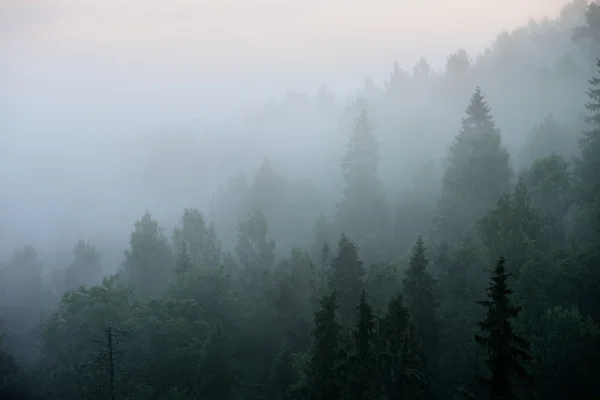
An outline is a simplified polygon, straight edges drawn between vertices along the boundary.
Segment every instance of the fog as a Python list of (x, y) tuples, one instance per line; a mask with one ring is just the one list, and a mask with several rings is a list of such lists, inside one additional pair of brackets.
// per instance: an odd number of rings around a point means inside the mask
[[(593, 243), (589, 217), (596, 204), (582, 193), (593, 184), (577, 176), (575, 160), (587, 157), (578, 143), (586, 129), (589, 81), (597, 72), (595, 62), (600, 46), (600, 13), (585, 0), (395, 0), (303, 0), (125, 0), (0, 0), (0, 332), (7, 330), (6, 346), (19, 361), (45, 363), (44, 352), (56, 349), (38, 337), (43, 351), (38, 354), (23, 337), (50, 322), (37, 314), (63, 311), (78, 285), (109, 290), (111, 300), (123, 295), (102, 276), (131, 284), (137, 300), (165, 294), (177, 296), (180, 258), (187, 250), (195, 267), (224, 265), (239, 293), (255, 295), (273, 282), (248, 272), (260, 264), (284, 270), (306, 262), (317, 265), (315, 276), (293, 278), (310, 285), (330, 272), (329, 245), (333, 254), (342, 233), (356, 244), (367, 271), (363, 281), (373, 293), (375, 308), (385, 305), (397, 289), (387, 287), (382, 265), (394, 265), (394, 277), (407, 270), (417, 235), (425, 239), (436, 278), (440, 278), (448, 300), (460, 311), (476, 297), (460, 303), (445, 269), (487, 264), (500, 255), (525, 268), (516, 293), (530, 314), (573, 303), (584, 316), (598, 317), (594, 302), (587, 298), (558, 301), (564, 292), (545, 282), (547, 300), (534, 300), (523, 293), (539, 291), (538, 264), (567, 265), (582, 254), (566, 243)], [(486, 102), (496, 127), (483, 118), (491, 157), (477, 165), (471, 150), (453, 150), (468, 133), (469, 104), (475, 102), (484, 111)], [(494, 225), (502, 207), (518, 207), (515, 198), (530, 201), (545, 230), (504, 228), (514, 222), (513, 213)], [(440, 399), (465, 378), (446, 364), (436, 383)], [(471, 320), (460, 322), (450, 305), (443, 319), (448, 334), (476, 324)], [(324, 288), (298, 295), (310, 320), (315, 296), (325, 295)], [(485, 282), (479, 274), (469, 282), (471, 293), (483, 293)], [(525, 230), (535, 251), (510, 238)], [(532, 322), (522, 329), (539, 340), (542, 328)], [(309, 342), (298, 339), (294, 354), (304, 354)], [(202, 251), (192, 255), (191, 236), (202, 242)], [(461, 187), (452, 176), (460, 170), (469, 183)], [(39, 368), (58, 371), (63, 365), (56, 361)], [(470, 336), (455, 348), (470, 349)], [(151, 272), (136, 275), (139, 265)], [(306, 249), (308, 262), (297, 251)], [(246, 304), (263, 304), (253, 297)], [(519, 191), (526, 182), (528, 194)]]
[[(1, 13), (0, 64), (2, 92), (2, 254), (26, 243), (43, 246), (56, 240), (72, 243), (80, 236), (91, 237), (98, 232), (113, 235), (129, 226), (143, 209), (150, 209), (164, 219), (173, 217), (170, 213), (162, 214), (161, 202), (151, 200), (153, 193), (148, 181), (135, 176), (147, 151), (134, 143), (139, 137), (159, 131), (185, 132), (195, 136), (216, 135), (224, 146), (236, 135), (249, 136), (265, 127), (248, 125), (242, 118), (271, 97), (280, 98), (289, 90), (314, 95), (322, 84), (331, 89), (340, 104), (368, 75), (381, 87), (395, 60), (408, 71), (419, 57), (425, 56), (435, 69), (443, 68), (446, 56), (461, 47), (473, 55), (482, 52), (500, 30), (514, 28), (527, 22), (528, 18), (555, 17), (566, 1), (551, 0), (486, 2), (484, 8), (478, 1), (429, 1), (416, 4), (386, 1), (369, 4), (363, 2), (193, 1), (65, 1), (3, 0)], [(193, 203), (205, 209), (208, 194), (228, 176), (268, 155), (285, 160), (294, 147), (280, 148), (266, 140), (254, 148), (247, 163), (226, 154), (219, 155), (219, 167), (204, 165), (213, 171), (194, 183), (198, 189), (193, 198), (179, 195), (179, 205)], [(287, 140), (285, 128), (276, 134), (284, 144), (290, 139), (314, 143), (321, 136), (308, 131)], [(119, 229), (104, 216), (121, 214)], [(151, 191), (140, 193), (142, 187)]]

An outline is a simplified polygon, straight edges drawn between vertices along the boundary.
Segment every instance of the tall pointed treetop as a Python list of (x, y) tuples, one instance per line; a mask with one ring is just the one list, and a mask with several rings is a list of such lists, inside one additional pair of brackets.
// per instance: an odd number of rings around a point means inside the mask
[(515, 388), (516, 378), (529, 382), (533, 377), (525, 370), (524, 362), (531, 360), (529, 353), (529, 343), (514, 333), (512, 326), (512, 320), (521, 312), (521, 307), (512, 305), (509, 297), (514, 291), (508, 287), (508, 279), (510, 275), (506, 270), (504, 257), (500, 257), (497, 261), (493, 275), (487, 291), (488, 300), (476, 302), (487, 309), (486, 318), (477, 325), (487, 336), (475, 335), (475, 341), (488, 352), (486, 362), (491, 372), (490, 376), (479, 378), (489, 387), (491, 400), (517, 399)]
[(474, 92), (466, 109), (466, 116), (462, 118), (461, 127), (463, 128), (461, 133), (468, 134), (499, 133), (496, 127), (495, 122), (490, 113), (491, 110), (481, 91), (480, 87), (477, 87)]
[(366, 110), (364, 108), (356, 118), (354, 128), (349, 138), (346, 152), (342, 160), (341, 166), (344, 179), (349, 186), (355, 184), (376, 179), (377, 171), (380, 160), (378, 149), (379, 144), (374, 132), (373, 124)]

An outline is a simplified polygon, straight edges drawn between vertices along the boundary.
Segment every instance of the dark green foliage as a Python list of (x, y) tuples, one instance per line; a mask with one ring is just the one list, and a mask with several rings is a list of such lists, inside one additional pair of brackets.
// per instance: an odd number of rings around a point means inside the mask
[(428, 383), (425, 361), (423, 356), (422, 349), (415, 336), (415, 332), (409, 310), (404, 303), (402, 295), (399, 291), (394, 298), (389, 301), (387, 311), (378, 324), (378, 342), (377, 349), (379, 356), (378, 361), (382, 388), (387, 399), (423, 399)]
[(573, 203), (572, 179), (569, 172), (570, 165), (560, 156), (555, 154), (535, 160), (531, 167), (523, 172), (522, 178), (528, 189), (531, 195), (531, 202), (543, 212), (552, 216), (562, 221), (569, 208)]
[(436, 285), (437, 281), (427, 269), (429, 262), (422, 237), (419, 235), (413, 249), (408, 268), (402, 280), (406, 301), (412, 316), (417, 336), (421, 342), (425, 351), (431, 362), (437, 359), (439, 325), (436, 311), (438, 304), (436, 289)]
[(478, 225), (484, 245), (493, 259), (497, 258), (501, 255), (506, 258), (512, 268), (511, 271), (518, 279), (520, 267), (537, 252), (549, 251), (561, 242), (562, 236), (560, 232), (556, 232), (551, 222), (542, 218), (539, 211), (532, 206), (528, 189), (524, 181), (520, 180), (511, 194), (507, 193), (501, 196), (496, 205), (480, 220)]
[(517, 399), (518, 387), (517, 379), (529, 382), (533, 379), (526, 369), (525, 363), (533, 358), (529, 355), (529, 343), (514, 332), (512, 320), (521, 312), (521, 306), (512, 306), (509, 297), (514, 291), (508, 287), (508, 279), (510, 275), (506, 270), (504, 257), (500, 257), (497, 262), (487, 293), (489, 300), (476, 302), (487, 309), (485, 319), (477, 324), (486, 336), (475, 335), (475, 341), (487, 351), (486, 363), (490, 371), (490, 376), (480, 378), (489, 388), (490, 398), (494, 400), (510, 400)]
[(355, 317), (355, 312), (354, 307), (358, 302), (361, 290), (363, 286), (364, 271), (363, 262), (359, 259), (358, 248), (355, 244), (344, 235), (342, 235), (339, 242), (337, 254), (333, 260), (331, 266), (330, 287), (336, 291), (336, 295), (339, 299), (340, 313), (340, 319), (345, 328), (353, 324)]
[(539, 333), (532, 338), (532, 353), (534, 357), (532, 368), (536, 375), (535, 398), (547, 400), (570, 399), (593, 399), (600, 397), (600, 390), (593, 379), (600, 368), (600, 328), (591, 318), (583, 315), (575, 308), (567, 309), (559, 307), (554, 307), (543, 313)]
[(338, 231), (351, 237), (361, 247), (368, 261), (379, 261), (384, 255), (381, 245), (388, 235), (389, 220), (388, 209), (382, 187), (377, 175), (377, 171), (380, 163), (379, 145), (374, 132), (373, 124), (366, 110), (364, 108), (356, 118), (354, 128), (349, 138), (347, 148), (341, 163), (342, 174), (345, 184), (343, 191), (343, 200), (337, 205), (336, 222)]
[(98, 281), (101, 280), (102, 275), (101, 256), (99, 252), (91, 245), (80, 240), (73, 249), (73, 253), (74, 261), (65, 269), (65, 289), (66, 291), (74, 289), (81, 285), (89, 285)]
[[(537, 21), (498, 36), (490, 49), (472, 58), (462, 49), (448, 56), (445, 71), (436, 71), (421, 57), (410, 76), (396, 64), (385, 89), (369, 78), (352, 94), (347, 107), (324, 87), (316, 96), (291, 93), (239, 124), (245, 135), (216, 135), (196, 149), (188, 139), (175, 155), (168, 148), (179, 139), (173, 134), (157, 148), (150, 177), (160, 185), (144, 188), (144, 204), (154, 204), (172, 233), (169, 241), (150, 212), (137, 221), (128, 244), (119, 242), (121, 218), (141, 199), (124, 192), (116, 214), (108, 216), (97, 206), (109, 192), (126, 191), (128, 186), (99, 188), (96, 207), (73, 207), (69, 216), (50, 202), (44, 216), (60, 222), (56, 227), (34, 215), (11, 215), (11, 202), (28, 205), (36, 181), (23, 180), (25, 191), (4, 184), (0, 197), (0, 296), (0, 331), (5, 333), (0, 352), (0, 398), (59, 400), (101, 399), (158, 400), (210, 399), (255, 400), (353, 399), (402, 400), (488, 399), (492, 399), (593, 400), (600, 398), (596, 377), (600, 368), (600, 202), (599, 181), (600, 77), (590, 80), (587, 128), (582, 128), (586, 83), (600, 49), (600, 7), (575, 0), (555, 20)], [(3, 164), (1, 176), (18, 177), (36, 164), (27, 147), (21, 168)], [(472, 97), (444, 166), (439, 163), (468, 98)], [(488, 285), (490, 260), (500, 257), (485, 302), (476, 302)], [(490, 94), (502, 136), (480, 89), (472, 90), (480, 81)], [(233, 179), (208, 203), (211, 190), (225, 177), (247, 171)], [(189, 201), (207, 208), (185, 208), (179, 221), (171, 205)], [(503, 143), (515, 153), (520, 180), (513, 181), (509, 155)], [(8, 256), (7, 249), (27, 238), (37, 242)], [(74, 186), (63, 194), (56, 178), (50, 185), (62, 199), (77, 194)], [(117, 175), (128, 176), (124, 168), (144, 154), (128, 154)], [(73, 228), (85, 238), (71, 251)], [(90, 216), (87, 226), (77, 225), (79, 212)], [(579, 153), (573, 146), (585, 129)], [(573, 27), (580, 49), (570, 43)], [(128, 180), (130, 187), (154, 183)], [(475, 384), (482, 374), (488, 387)], [(107, 216), (101, 227), (91, 222)], [(329, 245), (341, 235), (337, 248)]]
[(233, 399), (237, 371), (231, 339), (218, 322), (213, 327), (202, 349), (201, 358), (202, 356), (199, 378), (199, 383), (200, 391), (205, 398)]
[(190, 209), (185, 209), (181, 221), (182, 221), (181, 228), (176, 228), (173, 234), (173, 248), (179, 250), (185, 246), (190, 262), (190, 266), (207, 268), (219, 264), (221, 257), (221, 246), (216, 234), (214, 225), (207, 225), (203, 215), (199, 210), (194, 208)]
[(14, 359), (11, 355), (4, 351), (3, 346), (3, 334), (0, 332), (0, 398), (10, 400), (24, 400), (29, 398), (26, 387), (19, 370)]
[(189, 271), (192, 267), (192, 261), (189, 255), (186, 241), (182, 241), (179, 250), (177, 254), (176, 263), (176, 272), (181, 275)]
[(135, 229), (130, 238), (130, 250), (125, 251), (125, 259), (123, 263), (123, 275), (133, 286), (136, 292), (142, 297), (152, 297), (163, 293), (173, 272), (173, 255), (167, 239), (160, 230), (158, 222), (153, 219), (150, 213), (145, 213), (140, 220), (135, 223)]
[(290, 347), (286, 342), (284, 342), (277, 356), (271, 375), (271, 386), (273, 393), (273, 398), (277, 400), (287, 400), (292, 398), (292, 389), (298, 380), (297, 372), (294, 363), (294, 356)]
[(324, 296), (320, 302), (320, 309), (314, 313), (315, 326), (313, 330), (313, 344), (305, 373), (305, 383), (309, 399), (320, 400), (341, 399), (344, 391), (343, 369), (346, 358), (342, 336), (342, 327), (338, 320), (337, 313), (337, 298), (335, 290), (332, 294)]
[(513, 173), (509, 160), (509, 152), (502, 146), (500, 133), (490, 113), (490, 109), (480, 89), (477, 87), (466, 109), (466, 115), (462, 120), (460, 133), (455, 139), (450, 149), (445, 174), (443, 180), (442, 198), (440, 202), (440, 214), (438, 220), (438, 230), (443, 240), (456, 243), (485, 212), (492, 205), (497, 201), (498, 197), (508, 189)]
[[(589, 100), (586, 106), (589, 114), (586, 118), (589, 127), (580, 143), (581, 153), (581, 158), (576, 162), (575, 169), (575, 173), (577, 185), (578, 200), (584, 204), (584, 208), (588, 213), (590, 220), (586, 227), (590, 235), (596, 239), (600, 230), (600, 77), (594, 77), (589, 81), (590, 87), (587, 92)], [(600, 71), (600, 59), (596, 63)], [(596, 11), (598, 6), (594, 6)]]
[(564, 157), (566, 159), (570, 159), (578, 153), (577, 144), (577, 136), (571, 133), (568, 128), (560, 125), (551, 113), (543, 120), (541, 124), (535, 126), (527, 137), (526, 141), (518, 155), (519, 162), (522, 167), (528, 167), (536, 160), (552, 156)]
[(376, 320), (372, 307), (367, 300), (364, 288), (361, 292), (360, 301), (357, 308), (358, 314), (356, 325), (352, 333), (353, 339), (353, 346), (348, 358), (348, 365), (346, 369), (346, 387), (347, 393), (345, 398), (359, 400), (376, 399), (380, 398), (379, 388), (380, 384), (380, 378), (377, 366), (377, 354), (375, 351), (375, 332)]

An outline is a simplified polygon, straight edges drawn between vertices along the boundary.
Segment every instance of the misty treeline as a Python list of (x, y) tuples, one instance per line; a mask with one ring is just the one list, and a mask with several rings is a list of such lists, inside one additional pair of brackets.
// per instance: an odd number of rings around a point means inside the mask
[[(292, 97), (253, 117), (278, 128), (278, 142), (288, 141), (288, 149), (264, 159), (260, 148), (285, 149), (252, 132), (247, 150), (260, 166), (250, 180), (240, 171), (219, 193), (207, 214), (195, 207), (185, 208), (175, 229), (164, 229), (148, 211), (135, 223), (119, 267), (113, 273), (111, 257), (84, 239), (75, 244), (69, 261), (44, 260), (32, 245), (17, 249), (0, 268), (0, 315), (3, 350), (0, 354), (0, 399), (505, 399), (600, 399), (600, 359), (600, 59), (600, 6), (577, 0), (566, 7), (558, 19), (542, 21), (498, 36), (494, 46), (472, 62), (463, 50), (449, 56), (445, 71), (435, 73), (422, 58), (410, 76), (397, 66), (383, 89), (369, 81), (342, 110), (326, 90), (313, 99)], [(335, 124), (295, 124), (301, 114), (341, 115), (339, 133)], [(182, 182), (174, 167), (164, 181)], [(187, 177), (182, 187), (200, 185), (200, 181)], [(169, 185), (171, 198), (178, 197), (177, 184)]]

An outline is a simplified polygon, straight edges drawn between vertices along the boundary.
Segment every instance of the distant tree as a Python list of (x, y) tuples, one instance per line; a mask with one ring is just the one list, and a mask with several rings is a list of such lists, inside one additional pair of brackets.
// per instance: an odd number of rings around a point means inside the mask
[(331, 295), (325, 296), (320, 300), (320, 309), (315, 312), (314, 316), (315, 326), (313, 330), (313, 343), (305, 373), (306, 384), (309, 400), (320, 400), (341, 399), (343, 394), (343, 368), (346, 358), (342, 337), (342, 327), (337, 317), (337, 297), (335, 291)]
[(572, 37), (573, 41), (590, 52), (593, 57), (596, 57), (600, 48), (600, 5), (591, 1), (585, 14), (585, 24), (581, 26), (575, 27)]
[[(587, 92), (589, 99), (586, 107), (590, 114), (585, 118), (591, 129), (584, 133), (584, 136), (580, 143), (581, 151), (581, 158), (576, 162), (575, 169), (575, 176), (577, 180), (579, 200), (589, 208), (591, 213), (591, 229), (596, 231), (600, 230), (600, 77), (593, 77), (589, 82), (591, 86)], [(596, 5), (595, 9), (600, 17), (600, 6)], [(600, 71), (600, 59), (596, 63)]]
[(272, 163), (268, 158), (265, 158), (260, 165), (249, 188), (246, 209), (247, 213), (252, 213), (259, 211), (266, 214), (274, 208), (279, 206), (283, 198), (286, 182), (284, 178), (276, 172)]
[(24, 400), (28, 398), (26, 388), (21, 380), (20, 373), (14, 358), (8, 353), (3, 350), (3, 341), (4, 335), (0, 331), (0, 398), (10, 400)]
[(452, 242), (460, 241), (466, 233), (485, 212), (508, 189), (514, 173), (509, 162), (509, 152), (502, 146), (500, 133), (490, 113), (490, 109), (479, 87), (472, 96), (461, 124), (461, 131), (450, 147), (448, 161), (443, 180), (442, 198), (439, 205), (440, 213), (437, 219), (437, 228), (442, 240)]
[(347, 377), (346, 394), (345, 398), (358, 400), (379, 399), (380, 395), (379, 391), (380, 379), (377, 367), (377, 355), (375, 351), (375, 343), (376, 333), (375, 329), (376, 323), (374, 312), (366, 297), (366, 291), (363, 289), (360, 296), (360, 301), (358, 305), (358, 315), (353, 334), (353, 344), (351, 352), (348, 358), (348, 365), (346, 371)]
[(142, 296), (157, 296), (165, 290), (168, 282), (174, 270), (174, 259), (169, 243), (160, 228), (158, 222), (154, 220), (148, 211), (135, 224), (135, 228), (130, 237), (130, 249), (125, 252), (125, 259), (123, 263), (123, 271), (125, 278), (131, 282), (136, 292)]
[(600, 389), (595, 381), (596, 372), (600, 367), (600, 326), (589, 316), (583, 314), (575, 308), (565, 308), (556, 306), (548, 309), (542, 315), (539, 333), (532, 338), (532, 353), (536, 359), (532, 362), (532, 369), (536, 376), (535, 390), (538, 395), (535, 399), (546, 400), (573, 399), (594, 399), (600, 397)]
[(426, 58), (422, 57), (417, 61), (413, 69), (413, 77), (417, 79), (422, 80), (429, 78), (432, 72), (431, 66), (430, 65)]
[(570, 174), (570, 166), (568, 162), (558, 155), (554, 154), (537, 160), (526, 170), (522, 174), (522, 178), (531, 195), (531, 203), (538, 208), (545, 214), (549, 214), (562, 221), (569, 208), (573, 203), (573, 185), (572, 178)]
[(176, 272), (181, 275), (189, 271), (192, 267), (192, 262), (188, 252), (187, 245), (187, 241), (182, 241), (179, 250), (177, 254), (176, 263)]
[(233, 344), (229, 336), (223, 329), (220, 323), (216, 323), (212, 328), (209, 337), (204, 346), (200, 369), (201, 373), (200, 378), (200, 389), (202, 394), (208, 398), (216, 398), (225, 400), (234, 398), (234, 389), (237, 378), (236, 373), (236, 364)]
[(401, 69), (397, 61), (395, 61), (393, 65), (392, 71), (390, 75), (389, 81), (386, 82), (386, 89), (389, 93), (394, 94), (400, 94), (401, 92), (406, 86), (410, 79), (409, 74), (405, 71)]
[(101, 254), (90, 244), (80, 240), (73, 249), (73, 253), (74, 261), (65, 269), (65, 290), (72, 290), (81, 285), (89, 285), (100, 282), (102, 275)]
[(559, 124), (556, 120), (553, 114), (549, 114), (540, 124), (536, 125), (526, 137), (518, 155), (518, 163), (523, 167), (529, 167), (535, 160), (557, 154), (568, 159), (577, 155), (577, 137), (570, 132), (566, 127)]
[[(247, 268), (252, 274), (261, 274), (267, 271), (274, 265), (275, 259), (275, 243), (273, 239), (269, 237), (269, 229), (265, 216), (259, 211), (249, 215), (244, 219), (239, 222), (237, 241), (235, 251), (239, 262)], [(251, 279), (259, 279), (257, 275)]]
[(434, 365), (437, 361), (439, 336), (438, 338), (439, 326), (439, 322), (437, 316), (437, 311), (438, 303), (436, 289), (437, 280), (431, 274), (427, 269), (429, 262), (422, 237), (419, 235), (415, 244), (408, 268), (402, 281), (407, 304), (411, 313), (415, 328), (415, 332), (419, 340), (422, 344), (429, 366), (429, 373), (433, 376), (435, 369)]
[(377, 350), (380, 354), (378, 370), (380, 371), (382, 386), (385, 396), (389, 399), (403, 398), (410, 399), (424, 399), (428, 378), (425, 363), (421, 347), (415, 335), (414, 326), (411, 319), (410, 312), (404, 301), (402, 294), (398, 292), (389, 302), (386, 313), (379, 322), (378, 327)]
[(465, 74), (471, 66), (471, 62), (467, 53), (464, 49), (461, 49), (448, 56), (446, 62), (446, 69), (449, 74), (453, 76)]
[(372, 121), (364, 108), (356, 119), (354, 128), (349, 138), (347, 149), (341, 164), (342, 174), (345, 184), (342, 201), (337, 205), (336, 224), (339, 231), (351, 237), (361, 248), (366, 259), (373, 261), (382, 257), (382, 243), (388, 236), (389, 219), (388, 210), (382, 186), (377, 176), (377, 172), (380, 161), (377, 138), (374, 133)]
[(291, 393), (291, 389), (298, 379), (297, 372), (294, 365), (294, 356), (290, 347), (286, 342), (284, 342), (275, 361), (271, 375), (271, 385), (275, 400), (287, 400), (292, 398)]
[(336, 298), (339, 298), (340, 314), (340, 318), (344, 327), (349, 327), (355, 319), (355, 314), (354, 309), (359, 299), (360, 293), (363, 286), (363, 279), (365, 273), (363, 263), (359, 258), (358, 247), (343, 234), (339, 241), (337, 254), (333, 260), (331, 266), (330, 287), (336, 291)]
[(520, 268), (538, 251), (543, 252), (552, 250), (558, 244), (561, 237), (560, 233), (551, 231), (552, 226), (541, 216), (539, 211), (532, 204), (526, 183), (521, 179), (511, 193), (506, 193), (501, 196), (496, 205), (478, 221), (478, 228), (483, 244), (492, 258), (496, 259), (502, 254), (512, 267), (511, 271), (518, 279), (520, 272)]
[(509, 297), (514, 291), (509, 289), (507, 280), (510, 275), (506, 271), (504, 258), (500, 257), (497, 262), (487, 293), (489, 300), (476, 302), (487, 310), (485, 319), (477, 325), (487, 336), (475, 335), (475, 341), (488, 352), (486, 363), (490, 370), (490, 376), (480, 378), (484, 384), (488, 386), (491, 400), (512, 400), (517, 399), (517, 391), (516, 379), (520, 379), (530, 383), (532, 377), (526, 370), (524, 363), (532, 359), (529, 353), (529, 343), (513, 332), (512, 321), (520, 312), (521, 307), (512, 305)]
[(173, 246), (175, 251), (178, 251), (185, 245), (191, 264), (195, 267), (217, 267), (221, 260), (221, 245), (217, 237), (214, 225), (210, 225), (206, 224), (204, 216), (201, 212), (194, 208), (189, 208), (184, 210), (181, 220), (181, 226), (175, 229), (173, 235)]

